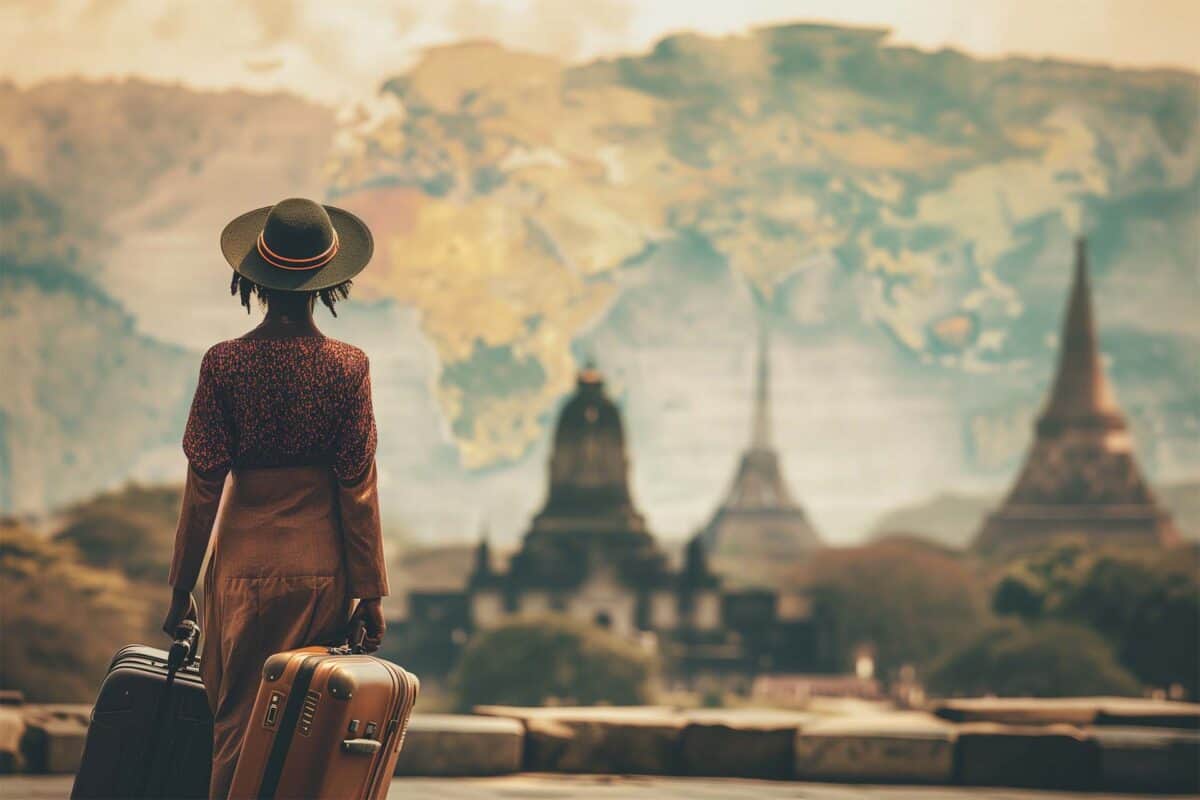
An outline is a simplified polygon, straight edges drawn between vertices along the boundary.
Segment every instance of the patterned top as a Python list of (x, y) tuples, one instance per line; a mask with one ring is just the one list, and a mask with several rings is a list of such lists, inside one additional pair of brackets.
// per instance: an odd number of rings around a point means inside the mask
[(322, 335), (275, 339), (233, 339), (216, 344), (203, 356), (198, 384), (184, 435), (183, 449), (193, 468), (205, 475), (235, 467), (268, 467), (328, 464), (343, 482), (359, 478), (373, 462), (377, 441), (367, 357), (360, 349)]

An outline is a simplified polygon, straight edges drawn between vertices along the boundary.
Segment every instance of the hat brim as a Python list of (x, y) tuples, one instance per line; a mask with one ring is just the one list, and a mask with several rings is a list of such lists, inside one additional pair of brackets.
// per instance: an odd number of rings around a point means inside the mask
[(332, 206), (324, 206), (337, 233), (339, 242), (337, 254), (326, 264), (313, 270), (290, 270), (277, 267), (263, 259), (257, 250), (257, 240), (272, 207), (267, 206), (242, 214), (227, 224), (221, 235), (221, 248), (225, 258), (235, 272), (263, 287), (285, 291), (316, 291), (336, 286), (354, 277), (366, 267), (373, 254), (373, 237), (365, 223), (352, 213)]

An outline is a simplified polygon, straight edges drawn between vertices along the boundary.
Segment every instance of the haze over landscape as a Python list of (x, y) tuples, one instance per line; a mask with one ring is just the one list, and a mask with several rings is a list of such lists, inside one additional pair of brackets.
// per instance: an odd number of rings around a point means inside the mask
[[(1143, 466), (1159, 486), (1200, 476), (1199, 249), (1197, 74), (935, 52), (896, 43), (923, 40), (913, 32), (782, 24), (730, 35), (677, 34), (641, 49), (670, 27), (615, 1), (577, 22), (589, 34), (571, 41), (561, 13), (495, 30), (501, 44), (473, 41), (417, 50), (438, 36), (413, 33), (391, 60), (370, 61), (373, 45), (330, 47), (328, 64), (312, 61), (318, 12), (300, 3), (229, 44), (222, 72), (183, 57), (162, 70), (152, 47), (185, 46), (193, 26), (130, 4), (40, 12), (35, 4), (14, 4), (4, 14), (25, 14), (34, 37), (155, 17), (158, 45), (108, 50), (90, 66), (40, 59), (0, 62), (0, 73), (20, 81), (0, 86), (0, 185), (5, 211), (3, 349), (15, 377), (0, 397), (0, 509), (42, 512), (129, 480), (178, 481), (184, 467), (178, 439), (203, 348), (250, 326), (227, 293), (215, 237), (234, 212), (290, 195), (318, 196), (364, 215), (377, 234), (377, 259), (328, 333), (362, 345), (372, 357), (385, 510), (421, 538), (467, 538), (486, 522), (501, 539), (516, 537), (541, 499), (549, 423), (581, 364), (593, 357), (624, 407), (637, 499), (657, 532), (675, 539), (699, 527), (722, 494), (748, 430), (757, 323), (771, 329), (776, 437), (791, 486), (829, 542), (856, 539), (883, 514), (949, 490), (994, 496), (1011, 480), (1050, 376), (1075, 233), (1090, 234), (1100, 334), (1118, 396), (1131, 419)], [(1112, 58), (1123, 63), (1190, 65), (1170, 47)], [(1084, 35), (1064, 54), (1101, 60)], [(692, 26), (727, 33), (732, 23), (699, 15)], [(984, 47), (987, 55), (1034, 46), (1014, 32), (1013, 44)], [(482, 32), (450, 27), (449, 41)], [(287, 5), (251, 4), (259, 15)], [(434, 25), (418, 13), (411, 31)]]

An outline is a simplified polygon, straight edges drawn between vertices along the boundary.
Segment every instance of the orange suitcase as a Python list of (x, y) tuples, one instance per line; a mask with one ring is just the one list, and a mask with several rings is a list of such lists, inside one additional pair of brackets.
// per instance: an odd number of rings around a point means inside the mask
[(419, 689), (419, 679), (399, 666), (347, 647), (312, 647), (275, 654), (266, 661), (253, 713), (242, 745), (229, 796), (230, 800), (318, 800), (384, 800)]

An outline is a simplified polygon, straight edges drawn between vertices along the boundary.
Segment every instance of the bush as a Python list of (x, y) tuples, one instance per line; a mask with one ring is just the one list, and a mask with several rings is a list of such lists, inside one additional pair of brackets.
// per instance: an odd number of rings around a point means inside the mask
[(824, 666), (837, 672), (851, 668), (853, 653), (858, 644), (873, 644), (879, 673), (884, 675), (906, 664), (925, 666), (968, 639), (986, 617), (985, 595), (974, 572), (962, 556), (936, 545), (912, 539), (886, 539), (865, 546), (827, 550), (817, 554), (809, 568), (815, 616), (832, 631), (833, 662)]
[(477, 633), (469, 643), (451, 679), (451, 686), (460, 708), (466, 711), (477, 704), (504, 704), (534, 706), (555, 702), (562, 704), (642, 704), (649, 700), (651, 679), (656, 669), (655, 660), (636, 646), (602, 629), (564, 617), (551, 616), (516, 620), (493, 629)]
[(68, 509), (66, 526), (54, 538), (76, 548), (84, 562), (92, 566), (119, 570), (133, 580), (160, 583), (165, 582), (172, 557), (175, 528), (181, 502), (181, 490), (176, 487), (144, 487), (132, 485), (115, 492), (103, 494)]
[(1010, 565), (996, 587), (992, 606), (998, 614), (1015, 616), (1030, 621), (1058, 621), (1082, 624), (1101, 634), (1111, 644), (1120, 663), (1143, 683), (1164, 688), (1179, 683), (1192, 698), (1200, 692), (1200, 584), (1195, 548), (1105, 549), (1059, 546), (1032, 554)]
[(148, 628), (151, 609), (143, 593), (132, 592), (129, 582), (118, 572), (96, 569), (80, 563), (73, 548), (44, 539), (18, 523), (0, 521), (0, 688), (19, 689), (33, 701), (92, 701), (114, 651)]
[(1082, 626), (1053, 622), (1027, 625), (1013, 621), (994, 625), (945, 658), (929, 675), (927, 685), (932, 693), (943, 696), (982, 695), (1051, 697), (1099, 695), (1140, 695), (1141, 687), (1137, 680), (1118, 663), (1109, 644), (1098, 634)]
[(1111, 641), (1121, 663), (1145, 683), (1164, 688), (1178, 683), (1193, 699), (1200, 693), (1200, 582), (1194, 570), (1184, 570), (1167, 558), (1158, 562), (1106, 557), (1098, 560), (1081, 583), (1065, 596), (1061, 605), (1060, 616), (1087, 624)]

